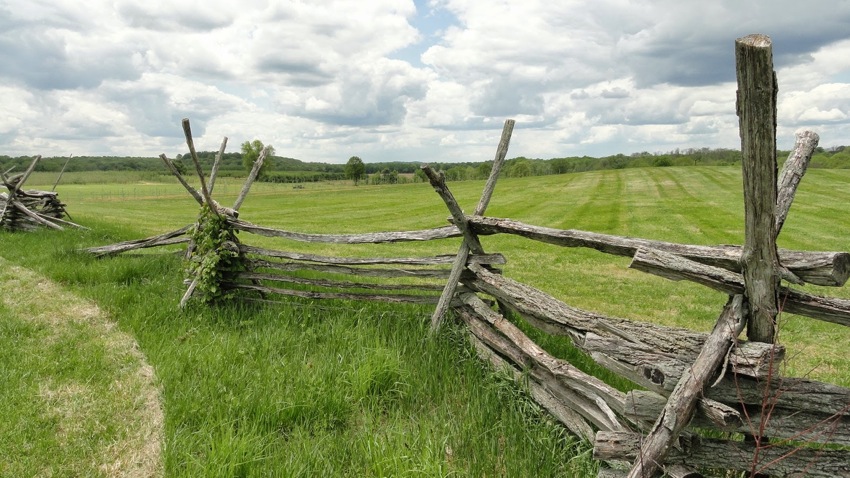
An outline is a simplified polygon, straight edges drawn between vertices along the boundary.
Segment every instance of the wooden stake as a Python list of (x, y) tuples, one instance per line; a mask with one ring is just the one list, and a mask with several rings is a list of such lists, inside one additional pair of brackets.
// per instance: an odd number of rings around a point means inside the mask
[(695, 411), (697, 402), (708, 382), (723, 362), (729, 351), (737, 343), (737, 337), (743, 329), (746, 322), (744, 318), (744, 302), (742, 296), (738, 295), (730, 298), (713, 330), (707, 339), (694, 365), (685, 371), (670, 396), (664, 409), (641, 445), (640, 453), (626, 478), (648, 478), (653, 476), (656, 471), (660, 469), (672, 445), (689, 422)]
[[(474, 216), (480, 216), (484, 214), (494, 191), (497, 180), (505, 160), (515, 122), (515, 120), (507, 119), (504, 124), (502, 133), (490, 175), (474, 212)], [(436, 332), (439, 328), (453, 296), (470, 251), (470, 244), (464, 241), (460, 247), (445, 288), (431, 319), (431, 333)], [(461, 219), (465, 227), (458, 226), (464, 234), (465, 238), (471, 235), (465, 225), (465, 219)]]
[(270, 150), (268, 146), (265, 146), (254, 163), (252, 169), (241, 190), (234, 204), (233, 209), (238, 211), (245, 199), (253, 183), (257, 177), (264, 161)]
[(779, 263), (776, 245), (776, 222), (775, 213), (777, 201), (776, 128), (776, 103), (777, 89), (776, 76), (773, 68), (771, 40), (767, 35), (753, 34), (736, 40), (735, 45), (737, 78), (738, 82), (737, 111), (739, 118), (743, 158), (742, 162), (745, 206), (745, 243), (742, 256), (742, 267), (745, 283), (745, 296), (749, 302), (748, 335), (749, 340), (771, 343), (775, 341), (775, 322), (778, 312)]
[(178, 180), (190, 194), (198, 202), (199, 206), (204, 204), (204, 200), (200, 193), (195, 189), (189, 185), (187, 181), (185, 180), (171, 160), (164, 154), (161, 154), (160, 157), (166, 165), (170, 171)]
[(201, 193), (203, 198), (213, 214), (219, 215), (219, 213), (211, 198), (210, 193), (207, 187), (203, 172), (194, 146), (189, 119), (184, 117), (182, 124), (187, 145), (201, 185)]
[(783, 226), (793, 201), (799, 184), (806, 170), (819, 141), (819, 136), (811, 131), (804, 131), (796, 135), (795, 146), (783, 166), (777, 186), (778, 194), (775, 214), (776, 218), (775, 228), (777, 236)]
[(210, 194), (212, 194), (220, 165), (227, 143), (228, 139), (227, 137), (224, 137), (219, 150), (215, 158), (210, 175), (209, 180), (209, 190)]
[(55, 191), (56, 188), (61, 179), (68, 164), (72, 158), (72, 155), (69, 155), (68, 159), (65, 162), (57, 178), (57, 179), (52, 188), (51, 191)]

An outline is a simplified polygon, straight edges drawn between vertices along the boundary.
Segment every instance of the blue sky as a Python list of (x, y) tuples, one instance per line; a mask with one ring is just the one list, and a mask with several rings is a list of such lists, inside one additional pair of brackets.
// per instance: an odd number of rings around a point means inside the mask
[(377, 0), (363, 1), (89, 0), (84, 9), (71, 0), (0, 0), (0, 154), (59, 156), (75, 155), (172, 156), (185, 151), (179, 120), (190, 117), (198, 149), (216, 150), (225, 135), (233, 152), (241, 142), (256, 139), (274, 145), (279, 154), (304, 160), (343, 163), (354, 154), (368, 161), (483, 161), (492, 159), (504, 119), (517, 120), (509, 155), (543, 158), (739, 146), (735, 101), (734, 40), (751, 32), (771, 35), (779, 84), (778, 145), (789, 149), (796, 131), (809, 128), (821, 135), (821, 146), (850, 145), (850, 2), (820, 1), (745, 1), (619, 0), (575, 1)]

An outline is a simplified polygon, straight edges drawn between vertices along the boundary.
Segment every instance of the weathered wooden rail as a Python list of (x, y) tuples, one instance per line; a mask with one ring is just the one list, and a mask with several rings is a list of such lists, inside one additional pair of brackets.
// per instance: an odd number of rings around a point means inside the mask
[(63, 226), (82, 227), (70, 221), (64, 204), (58, 198), (58, 194), (54, 191), (24, 190), (23, 186), (34, 170), (42, 156), (35, 156), (25, 172), (17, 175), (8, 175), (9, 172), (0, 172), (0, 179), (8, 192), (0, 193), (0, 229), (15, 231), (30, 231), (43, 227), (59, 230), (65, 229)]
[[(187, 119), (183, 126), (202, 187), (194, 190), (163, 155), (162, 159), (206, 212), (221, 220), (228, 238), (211, 255), (226, 251), (242, 265), (224, 272), (218, 287), (250, 300), (286, 298), (371, 300), (436, 304), (431, 327), (436, 329), (449, 309), (468, 326), (471, 341), (483, 359), (525, 381), (532, 397), (575, 434), (594, 443), (594, 456), (611, 466), (602, 467), (600, 476), (651, 477), (663, 471), (672, 477), (699, 476), (697, 469), (722, 468), (764, 476), (850, 476), (850, 388), (780, 375), (778, 364), (785, 357), (785, 347), (773, 343), (773, 326), (780, 303), (785, 311), (850, 327), (850, 300), (818, 296), (779, 283), (843, 287), (850, 276), (850, 253), (777, 250), (776, 241), (818, 138), (811, 131), (800, 134), (782, 173), (776, 176), (775, 113), (760, 111), (775, 108), (775, 82), (769, 57), (770, 39), (758, 35), (740, 39), (736, 45), (740, 65), (738, 106), (744, 155), (746, 238), (745, 246), (696, 246), (570, 230), (551, 229), (483, 215), (505, 157), (514, 121), (506, 121), (491, 175), (473, 215), (464, 215), (439, 172), (422, 167), (450, 212), (453, 225), (424, 230), (341, 235), (300, 233), (258, 226), (237, 217), (255, 175), (250, 176), (232, 209), (220, 206), (212, 197), (217, 166), (206, 183), (194, 152)], [(503, 276), (495, 266), (506, 263), (503, 255), (484, 252), (479, 235), (510, 234), (569, 248), (580, 247), (632, 258), (631, 268), (674, 280), (688, 280), (729, 294), (713, 331), (708, 334), (613, 317), (575, 308), (527, 285)], [(350, 244), (375, 244), (461, 237), (462, 244), (456, 256), (348, 258), (273, 250), (240, 243), (233, 230), (303, 242)], [(547, 333), (562, 336), (604, 368), (634, 383), (638, 389), (624, 393), (540, 348), (513, 322), (518, 318)], [(109, 255), (141, 248), (189, 241), (188, 260), (201, 261), (188, 227), (151, 238), (89, 249), (95, 255)], [(181, 306), (196, 292), (200, 274), (190, 279)], [(700, 428), (726, 433), (727, 439), (705, 439)], [(750, 340), (738, 339), (745, 327)]]

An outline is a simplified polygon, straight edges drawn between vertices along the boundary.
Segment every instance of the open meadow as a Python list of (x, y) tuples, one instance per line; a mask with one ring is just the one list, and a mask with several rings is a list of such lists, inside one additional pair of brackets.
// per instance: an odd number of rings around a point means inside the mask
[[(69, 174), (56, 188), (73, 220), (91, 231), (0, 233), (0, 259), (33, 270), (99, 306), (136, 341), (157, 375), (164, 412), (163, 460), (166, 476), (595, 476), (590, 444), (580, 442), (546, 417), (519, 387), (479, 363), (458, 324), (452, 324), (431, 341), (427, 336), (430, 307), (337, 301), (317, 303), (294, 299), (285, 304), (177, 308), (184, 290), (181, 259), (161, 250), (97, 260), (75, 252), (79, 248), (151, 236), (193, 223), (199, 207), (172, 176), (118, 172)], [(741, 170), (734, 166), (619, 169), (536, 177), (500, 179), (486, 214), (538, 225), (701, 245), (742, 244), (744, 226)], [(714, 325), (726, 296), (691, 283), (669, 281), (628, 269), (629, 260), (589, 250), (561, 248), (510, 236), (482, 236), (484, 250), (502, 253), (508, 259), (502, 273), (582, 309), (707, 332)], [(449, 212), (428, 183), (355, 187), (349, 182), (305, 183), (304, 187), (256, 182), (240, 211), (240, 218), (264, 226), (305, 233), (346, 233), (413, 230), (445, 225)], [(850, 170), (808, 170), (778, 241), (781, 248), (818, 251), (850, 251)], [(780, 341), (789, 351), (784, 373), (850, 386), (850, 329), (789, 314), (780, 315)], [(421, 256), (456, 253), (461, 240), (377, 245), (310, 245), (240, 233), (241, 242), (283, 250), (345, 256)], [(23, 444), (10, 437), (0, 438), (0, 456), (36, 456), (0, 466), (0, 475), (68, 475), (62, 464), (39, 463), (63, 447)], [(544, 348), (595, 374), (599, 369), (562, 339), (528, 331)], [(484, 181), (448, 182), (459, 203), (468, 213), (476, 206)], [(220, 178), (213, 196), (224, 205), (231, 205), (242, 184), (238, 178)], [(20, 329), (0, 326), (0, 347), (14, 347), (22, 342)], [(806, 286), (805, 291), (850, 299), (850, 285), (839, 288)], [(39, 172), (27, 181), (28, 188), (51, 189), (56, 176)], [(0, 405), (0, 424), (17, 412)], [(600, 374), (622, 390), (633, 386)]]

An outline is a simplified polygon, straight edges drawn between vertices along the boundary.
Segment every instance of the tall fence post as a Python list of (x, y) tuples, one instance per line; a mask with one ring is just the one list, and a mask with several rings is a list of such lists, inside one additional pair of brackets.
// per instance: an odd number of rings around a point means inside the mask
[(775, 341), (775, 322), (778, 312), (779, 263), (776, 245), (776, 223), (775, 214), (777, 194), (776, 133), (776, 109), (777, 83), (773, 67), (771, 38), (762, 34), (753, 34), (736, 40), (735, 45), (738, 90), (736, 107), (740, 127), (745, 210), (745, 242), (741, 259), (742, 270), (745, 283), (745, 293), (749, 305), (747, 335), (750, 340), (771, 343)]

